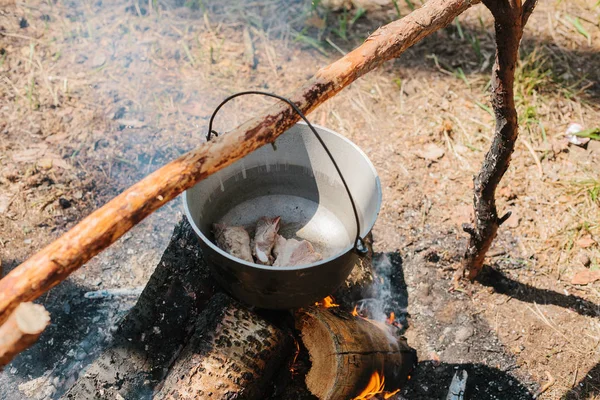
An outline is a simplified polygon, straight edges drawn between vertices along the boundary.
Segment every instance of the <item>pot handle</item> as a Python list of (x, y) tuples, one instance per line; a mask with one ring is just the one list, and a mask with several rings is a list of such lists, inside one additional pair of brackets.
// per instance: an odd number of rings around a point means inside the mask
[(330, 151), (316, 130), (296, 104), (290, 100), (286, 98), (272, 93), (259, 91), (243, 91), (229, 96), (218, 105), (211, 116), (209, 123), (208, 132), (205, 140), (210, 141), (213, 135), (218, 137), (219, 133), (212, 129), (214, 119), (217, 113), (226, 103), (235, 98), (243, 95), (252, 94), (264, 95), (265, 96), (275, 98), (285, 102), (291, 106), (294, 111), (298, 114), (307, 125), (318, 140), (329, 157), (337, 172), (342, 182), (349, 197), (355, 218), (357, 228), (357, 232), (354, 244), (354, 250), (358, 255), (363, 256), (368, 253), (368, 249), (364, 241), (360, 236), (360, 220), (355, 202), (348, 185), (340, 169)]

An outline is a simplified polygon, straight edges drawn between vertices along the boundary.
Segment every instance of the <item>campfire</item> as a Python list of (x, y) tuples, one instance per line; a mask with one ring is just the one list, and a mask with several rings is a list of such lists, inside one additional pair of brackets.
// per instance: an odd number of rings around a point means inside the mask
[[(393, 284), (385, 274), (375, 274), (372, 255), (359, 259), (369, 245), (365, 241), (379, 211), (382, 191), (374, 169), (361, 152), (336, 132), (312, 127), (304, 115), (385, 60), (393, 59), (415, 42), (446, 25), (473, 3), (465, 0), (434, 0), (411, 15), (375, 32), (364, 45), (318, 73), (288, 99), (272, 94), (260, 93), (283, 101), (240, 127), (170, 163), (127, 190), (0, 280), (0, 343), (0, 367), (36, 340), (50, 321), (45, 311), (28, 303), (45, 293), (155, 210), (183, 192), (187, 221), (180, 223), (160, 263), (135, 306), (119, 326), (108, 349), (87, 367), (64, 396), (68, 398), (88, 398), (97, 394), (109, 398), (150, 398), (280, 399), (291, 398), (348, 399), (394, 398), (409, 378), (417, 357), (402, 336), (401, 310), (388, 310)], [(477, 227), (463, 227), (471, 236), (467, 266), (475, 278), (498, 228), (511, 214), (497, 218), (493, 201), (476, 196), (478, 214), (494, 216), (488, 221), (479, 218)], [(263, 247), (259, 240), (264, 233), (258, 215), (267, 224), (279, 224), (279, 217), (298, 218), (287, 223), (305, 230), (292, 229), (293, 235), (275, 235), (276, 243)], [(520, 1), (513, 12), (525, 25), (536, 1), (528, 0), (523, 11)], [(508, 146), (496, 169), (501, 172), (488, 192), (492, 194), (508, 163), (513, 148)], [(517, 50), (523, 26), (513, 31), (498, 29), (497, 34), (509, 32), (513, 50)], [(504, 87), (496, 82), (513, 86), (513, 76), (499, 76), (495, 67), (494, 87)], [(498, 51), (496, 65), (513, 65), (517, 56), (502, 60)], [(510, 97), (511, 92), (496, 89), (495, 107), (504, 95)], [(506, 14), (499, 6), (491, 7), (495, 17)], [(254, 239), (243, 227), (254, 223)], [(516, 117), (509, 127), (516, 141)], [(259, 191), (270, 201), (255, 202)], [(213, 134), (211, 117), (207, 139)], [(477, 203), (491, 204), (491, 212)], [(343, 185), (332, 183), (332, 178), (341, 179)], [(243, 242), (243, 249), (232, 246)]]
[(416, 362), (416, 353), (409, 347), (390, 317), (381, 320), (371, 319), (377, 312), (363, 305), (361, 315), (356, 311), (364, 293), (373, 294), (379, 281), (373, 278), (373, 259), (370, 254), (355, 265), (350, 276), (339, 290), (310, 306), (293, 310), (267, 311), (246, 306), (231, 297), (214, 284), (192, 228), (185, 220), (178, 224), (162, 259), (135, 306), (118, 328), (111, 346), (86, 369), (63, 398), (84, 398), (93, 393), (102, 393), (106, 396), (128, 393), (133, 398), (147, 398), (151, 396), (161, 399), (231, 398), (274, 399), (304, 398), (333, 399), (392, 399), (403, 386)]

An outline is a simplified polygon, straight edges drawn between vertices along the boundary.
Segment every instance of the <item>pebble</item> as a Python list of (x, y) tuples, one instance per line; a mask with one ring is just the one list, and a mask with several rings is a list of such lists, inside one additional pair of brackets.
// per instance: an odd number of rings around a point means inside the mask
[(458, 343), (462, 343), (464, 342), (474, 334), (474, 328), (470, 325), (466, 325), (461, 327), (455, 332), (455, 341)]
[(92, 67), (97, 68), (105, 64), (106, 60), (106, 56), (104, 54), (100, 53), (99, 53), (93, 58), (92, 63)]
[(576, 257), (576, 261), (586, 267), (590, 266), (591, 262), (591, 261), (590, 257), (586, 254), (585, 253), (581, 253)]

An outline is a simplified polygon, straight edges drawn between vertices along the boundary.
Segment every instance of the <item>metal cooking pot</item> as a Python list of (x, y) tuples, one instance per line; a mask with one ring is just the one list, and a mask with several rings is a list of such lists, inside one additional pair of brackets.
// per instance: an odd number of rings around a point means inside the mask
[[(298, 123), (279, 137), (273, 146), (264, 146), (224, 169), (210, 176), (185, 192), (183, 198), (186, 216), (200, 239), (201, 248), (215, 278), (231, 295), (242, 301), (261, 308), (286, 309), (306, 306), (333, 293), (349, 275), (358, 256), (354, 249), (357, 226), (350, 199), (332, 162), (322, 146), (306, 124)], [(273, 267), (256, 264), (237, 259), (219, 248), (213, 241), (212, 223), (221, 223), (233, 226), (253, 227), (257, 219), (264, 216), (271, 217), (281, 216), (282, 225), (279, 233), (285, 237), (308, 240), (323, 257), (321, 261), (307, 265), (288, 267)], [(375, 223), (381, 204), (381, 187), (376, 171), (367, 156), (353, 143), (341, 135), (323, 127), (313, 125), (336, 161), (354, 199), (360, 223), (360, 237), (367, 235)]]

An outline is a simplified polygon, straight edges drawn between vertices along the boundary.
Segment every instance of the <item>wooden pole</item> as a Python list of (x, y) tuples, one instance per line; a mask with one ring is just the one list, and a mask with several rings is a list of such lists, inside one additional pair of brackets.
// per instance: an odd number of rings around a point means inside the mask
[[(55, 241), (16, 268), (0, 281), (0, 324), (5, 321), (19, 303), (35, 299), (59, 283), (88, 260), (107, 247), (151, 213), (199, 181), (233, 163), (260, 147), (272, 142), (300, 119), (286, 103), (278, 102), (265, 111), (230, 132), (204, 144), (161, 168), (134, 185), (90, 215)], [(306, 114), (340, 91), (361, 76), (375, 68), (385, 61), (397, 57), (412, 45), (446, 25), (479, 0), (431, 0), (422, 7), (403, 18), (378, 29), (360, 46), (337, 61), (321, 69), (303, 86), (288, 97)]]
[(22, 303), (16, 307), (14, 311), (2, 326), (0, 326), (0, 370), (6, 365), (19, 353), (32, 345), (38, 338), (49, 323), (50, 318), (48, 313), (43, 306), (31, 303)]

